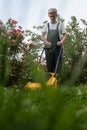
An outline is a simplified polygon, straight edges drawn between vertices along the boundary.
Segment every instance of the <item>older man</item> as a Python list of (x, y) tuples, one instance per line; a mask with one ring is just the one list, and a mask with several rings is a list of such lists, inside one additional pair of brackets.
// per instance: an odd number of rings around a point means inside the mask
[[(47, 24), (43, 27), (42, 31), (41, 38), (45, 45), (45, 49), (46, 59), (48, 72), (55, 72), (56, 65), (58, 57), (59, 57), (60, 52), (61, 50), (61, 55), (60, 60), (62, 56), (62, 45), (64, 42), (66, 38), (66, 31), (63, 23), (62, 23), (58, 21), (57, 20), (57, 10), (54, 8), (50, 8), (48, 11), (48, 16), (50, 20), (50, 22), (46, 23)], [(59, 66), (57, 69), (57, 74), (59, 71)]]

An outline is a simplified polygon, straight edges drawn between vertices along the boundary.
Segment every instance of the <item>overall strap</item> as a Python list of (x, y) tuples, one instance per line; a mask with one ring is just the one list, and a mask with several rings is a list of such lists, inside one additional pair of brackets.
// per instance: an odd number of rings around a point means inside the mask
[(60, 39), (60, 29), (59, 28), (60, 22), (58, 22), (57, 27), (58, 32), (59, 36), (59, 41)]
[(49, 30), (50, 29), (49, 24), (50, 23), (47, 23), (48, 29)]
[[(57, 30), (60, 24), (60, 22), (58, 22), (57, 26)], [(49, 24), (50, 23), (47, 23), (48, 29), (49, 30), (50, 29)]]
[(59, 28), (60, 22), (58, 22), (57, 26), (57, 30)]

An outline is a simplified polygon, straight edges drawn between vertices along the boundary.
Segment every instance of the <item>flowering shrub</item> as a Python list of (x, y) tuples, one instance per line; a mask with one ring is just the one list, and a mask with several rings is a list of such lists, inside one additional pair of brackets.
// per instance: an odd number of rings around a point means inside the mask
[[(8, 31), (9, 31), (9, 37), (11, 41), (11, 46), (15, 46), (19, 47), (19, 45), (23, 43), (24, 36), (22, 35), (24, 35), (24, 31), (23, 31), (21, 26), (16, 27), (18, 26), (16, 26), (17, 22), (17, 21), (10, 19), (9, 19), (7, 23), (6, 23)], [(15, 51), (16, 51), (16, 50), (15, 49)]]
[[(5, 82), (7, 79), (8, 74), (10, 76), (16, 75), (13, 72), (18, 73), (16, 72), (15, 72), (15, 68), (16, 68), (18, 63), (16, 62), (17, 60), (17, 53), (18, 55), (21, 51), (21, 47), (23, 43), (24, 37), (24, 32), (21, 26), (17, 26), (17, 22), (16, 20), (11, 20), (13, 19), (9, 18), (5, 25), (1, 20), (0, 23), (0, 83), (3, 82)], [(14, 64), (17, 63), (16, 65)], [(7, 77), (6, 75), (7, 73)]]
[[(32, 55), (34, 59), (38, 57), (37, 52), (38, 52), (37, 49), (35, 42), (38, 42), (40, 37), (36, 34), (29, 30), (23, 30), (22, 27), (17, 25), (18, 23), (17, 21), (10, 18), (5, 24), (1, 21), (0, 22), (0, 83), (2, 83), (6, 82), (6, 85), (19, 85), (18, 82), (20, 82), (23, 86), (22, 80), (23, 82), (23, 79), (28, 81), (28, 80), (31, 76), (30, 77), (31, 71), (32, 71), (30, 65), (31, 67), (30, 57), (31, 56), (28, 55)], [(28, 56), (29, 56), (29, 58), (27, 58)], [(26, 39), (26, 43), (25, 41)]]

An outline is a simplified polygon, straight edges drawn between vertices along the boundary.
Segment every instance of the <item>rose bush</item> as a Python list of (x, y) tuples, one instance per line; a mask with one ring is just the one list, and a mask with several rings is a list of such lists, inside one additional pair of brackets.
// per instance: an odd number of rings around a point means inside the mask
[(38, 48), (36, 44), (39, 40), (40, 42), (39, 37), (40, 39), (39, 35), (36, 34), (29, 30), (26, 30), (24, 31), (21, 26), (18, 26), (18, 22), (17, 21), (10, 18), (5, 24), (1, 21), (0, 22), (0, 84), (1, 84), (5, 83), (7, 87), (8, 86), (13, 85), (17, 85), (21, 86), (19, 84), (23, 85), (23, 81), (25, 84), (31, 77), (32, 70), (31, 69), (31, 65), (30, 56), (32, 56), (33, 57), (32, 62), (34, 59), (38, 59), (38, 51), (40, 50), (40, 46), (38, 50)]
[(0, 83), (7, 83), (7, 81), (9, 85), (9, 83), (12, 84), (12, 82), (15, 82), (14, 78), (15, 80), (15, 76), (17, 81), (17, 79), (19, 72), (17, 71), (17, 67), (18, 65), (20, 69), (20, 67), (19, 65), (21, 64), (18, 61), (18, 54), (22, 53), (21, 52), (21, 48), (23, 45), (24, 35), (24, 31), (21, 26), (18, 26), (17, 23), (18, 23), (17, 21), (10, 18), (5, 24), (1, 21), (0, 22)]

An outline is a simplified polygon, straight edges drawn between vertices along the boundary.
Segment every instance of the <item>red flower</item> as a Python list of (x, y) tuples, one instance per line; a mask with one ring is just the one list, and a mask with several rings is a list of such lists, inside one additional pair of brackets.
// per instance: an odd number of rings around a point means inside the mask
[(12, 43), (16, 43), (16, 40), (12, 39), (11, 41)]

